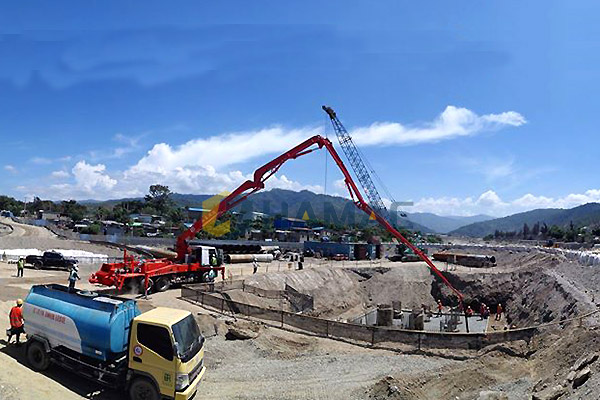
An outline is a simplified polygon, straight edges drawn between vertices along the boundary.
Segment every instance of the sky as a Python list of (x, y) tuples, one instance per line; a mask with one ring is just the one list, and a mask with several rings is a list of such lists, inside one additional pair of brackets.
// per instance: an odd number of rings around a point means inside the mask
[[(406, 212), (432, 212), (443, 215), (506, 215), (536, 208), (571, 207), (600, 199), (597, 167), (600, 144), (597, 115), (600, 86), (600, 4), (592, 1), (482, 2), (344, 1), (239, 1), (161, 2), (105, 1), (17, 2), (0, 6), (0, 193), (23, 199), (109, 199), (144, 195), (151, 184), (161, 183), (180, 193), (211, 194), (234, 189), (263, 164), (316, 133), (337, 140), (321, 104), (332, 105), (363, 154), (385, 184), (384, 198), (415, 203)], [(316, 152), (289, 162), (268, 182), (267, 188), (304, 189), (335, 195), (345, 195), (342, 177), (325, 152)]]

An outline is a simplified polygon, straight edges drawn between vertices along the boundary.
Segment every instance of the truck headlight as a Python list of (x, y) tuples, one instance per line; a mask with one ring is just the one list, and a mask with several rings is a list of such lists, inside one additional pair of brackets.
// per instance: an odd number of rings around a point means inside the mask
[(175, 390), (178, 391), (185, 389), (189, 384), (189, 375), (187, 374), (178, 374), (180, 373), (176, 374)]

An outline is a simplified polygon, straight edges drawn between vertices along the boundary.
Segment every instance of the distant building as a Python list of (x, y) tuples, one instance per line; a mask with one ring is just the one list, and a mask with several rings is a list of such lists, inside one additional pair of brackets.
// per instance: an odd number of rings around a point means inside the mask
[(206, 213), (210, 211), (210, 209), (201, 208), (197, 207), (188, 207), (186, 210), (187, 216), (186, 214), (186, 219), (187, 221), (192, 223), (199, 219), (203, 215), (201, 214)]
[(285, 217), (277, 217), (274, 221), (274, 228), (277, 230), (290, 230), (294, 228), (307, 228), (306, 221), (301, 219)]
[(304, 244), (304, 251), (309, 250), (316, 254), (326, 258), (341, 257), (351, 260), (361, 260), (374, 259), (381, 256), (381, 245), (376, 245), (365, 243), (346, 242), (342, 243), (334, 242), (327, 242), (305, 241)]
[(258, 220), (269, 217), (269, 215), (264, 213), (252, 211), (248, 211), (250, 212), (244, 212), (240, 215), (242, 215), (242, 220), (250, 220), (255, 221), (253, 220)]
[(138, 222), (144, 224), (162, 225), (165, 224), (164, 217), (159, 215), (141, 214), (130, 214), (129, 216), (132, 221), (134, 222)]
[(324, 241), (328, 241), (330, 240), (333, 233), (333, 231), (324, 227), (314, 227), (316, 228), (312, 228), (313, 237), (315, 240)]
[(38, 212), (38, 220), (56, 221), (60, 220), (60, 213), (48, 211), (40, 210)]
[(106, 221), (101, 221), (101, 233), (104, 235), (124, 235), (126, 231), (126, 225), (115, 221), (108, 220)]

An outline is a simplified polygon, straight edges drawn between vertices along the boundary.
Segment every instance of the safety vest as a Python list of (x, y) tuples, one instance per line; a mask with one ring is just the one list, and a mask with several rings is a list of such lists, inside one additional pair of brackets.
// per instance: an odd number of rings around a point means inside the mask
[(23, 326), (22, 313), (21, 308), (16, 306), (11, 309), (11, 310), (9, 315), (11, 327), (16, 328), (22, 327)]

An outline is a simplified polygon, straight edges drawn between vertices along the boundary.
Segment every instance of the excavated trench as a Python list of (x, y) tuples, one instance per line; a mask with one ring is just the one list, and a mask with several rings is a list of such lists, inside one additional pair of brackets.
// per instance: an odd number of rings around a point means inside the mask
[[(283, 289), (287, 283), (297, 291), (314, 297), (314, 308), (310, 315), (331, 319), (342, 320), (354, 317), (381, 304), (401, 303), (403, 309), (419, 309), (422, 305), (433, 306), (439, 298), (445, 306), (458, 306), (457, 297), (423, 263), (394, 263), (390, 266), (346, 268), (326, 267), (252, 276), (245, 282), (264, 289)], [(554, 261), (541, 254), (520, 254), (506, 253), (497, 255), (502, 268), (478, 271), (474, 269), (468, 272), (443, 272), (451, 284), (463, 294), (465, 304), (477, 312), (482, 301), (488, 306), (493, 314), (501, 303), (508, 326), (525, 327), (573, 318), (596, 307), (578, 288), (555, 272)], [(253, 304), (260, 304), (261, 299), (257, 298)]]
[[(580, 295), (577, 289), (568, 282), (550, 271), (537, 268), (531, 267), (517, 271), (502, 273), (476, 273), (465, 275), (445, 273), (451, 284), (465, 296), (464, 301), (465, 305), (477, 311), (482, 302), (486, 304), (494, 314), (498, 304), (502, 305), (508, 325), (519, 327), (524, 327), (559, 321), (574, 317), (594, 308), (593, 304), (587, 299)], [(437, 299), (442, 299), (445, 304), (457, 304), (457, 298), (440, 280), (434, 280), (431, 287), (431, 295)]]

